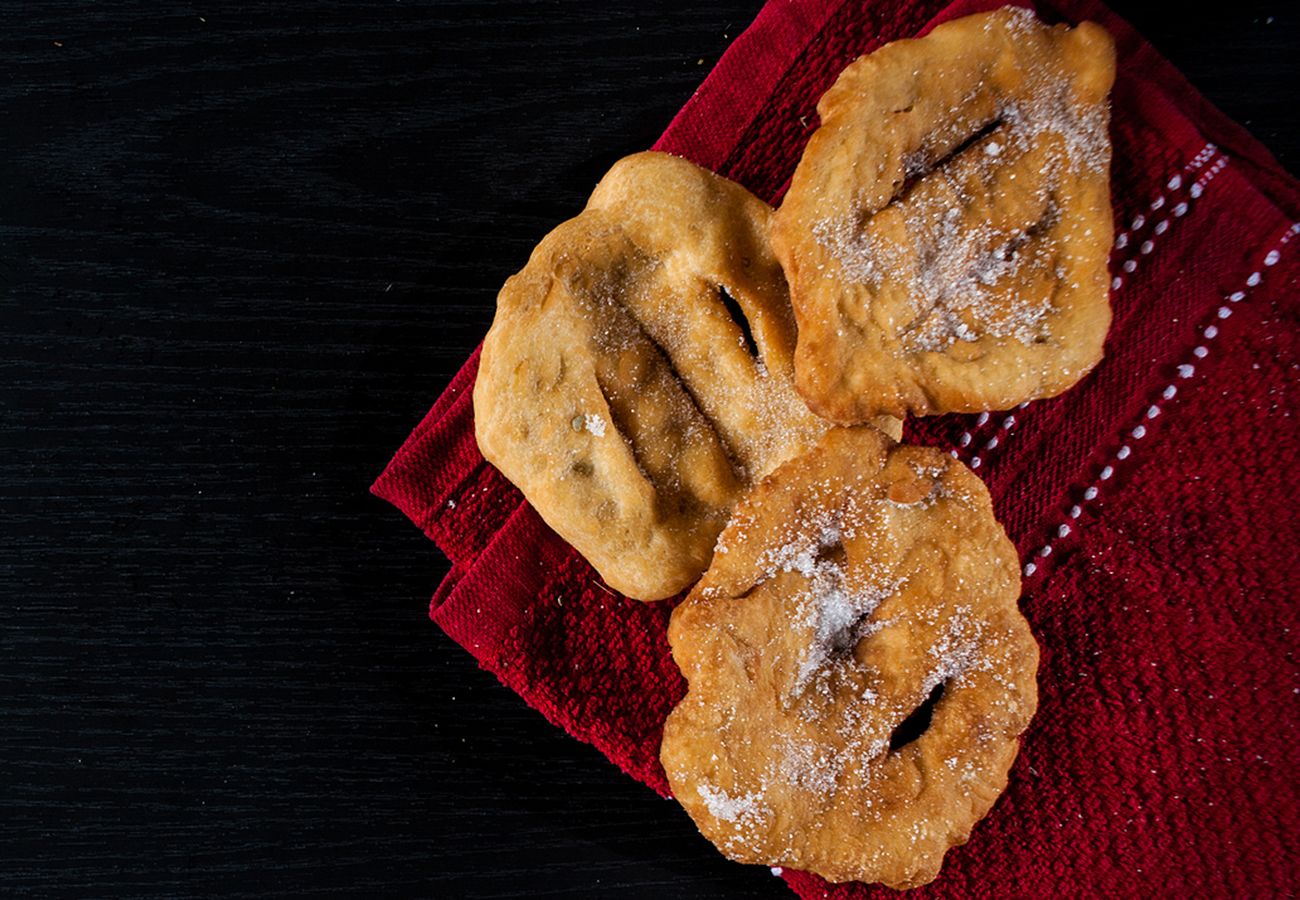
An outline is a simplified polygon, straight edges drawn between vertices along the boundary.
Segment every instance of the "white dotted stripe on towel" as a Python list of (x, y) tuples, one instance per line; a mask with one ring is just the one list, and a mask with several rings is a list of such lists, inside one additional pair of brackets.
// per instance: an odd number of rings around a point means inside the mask
[[(1157, 239), (1169, 230), (1172, 220), (1185, 216), (1191, 204), (1203, 194), (1205, 189), (1229, 162), (1229, 156), (1219, 156), (1211, 166), (1190, 183), (1183, 175), (1174, 175), (1165, 185), (1172, 195), (1167, 198), (1163, 193), (1149, 205), (1153, 214), (1164, 209), (1167, 200), (1176, 201), (1167, 214), (1157, 220), (1152, 229), (1152, 235), (1136, 245), (1136, 253), (1132, 253), (1119, 265), (1123, 273), (1113, 276), (1111, 284), (1112, 290), (1118, 290), (1125, 283), (1125, 276), (1137, 271), (1140, 257), (1150, 255), (1155, 248)], [(1149, 220), (1144, 214), (1138, 214), (1132, 222), (1129, 230), (1122, 233), (1115, 239), (1114, 249), (1125, 249)], [(1184, 170), (1188, 176), (1202, 168), (1205, 161), (1217, 153), (1217, 148), (1213, 144), (1208, 144)], [(1179, 191), (1186, 184), (1186, 199), (1180, 199), (1174, 192)]]
[[(1016, 418), (1014, 414), (984, 412), (979, 414), (974, 426), (963, 432), (958, 439), (958, 447), (949, 451), (952, 458), (960, 458), (959, 449), (971, 448), (970, 453), (988, 452), (1000, 446), (1005, 440), (1016, 423)], [(977, 433), (990, 421), (994, 421), (994, 430), (991, 436), (986, 438), (981, 435), (977, 438)], [(973, 469), (978, 469), (984, 461), (980, 456), (972, 456), (968, 463)], [(1023, 409), (1029, 405), (1028, 401), (1018, 404), (1017, 410)]]
[[(1186, 181), (1186, 177), (1201, 169), (1217, 152), (1217, 146), (1208, 142), (1196, 155), (1193, 159), (1184, 166), (1182, 172), (1172, 176), (1165, 184), (1165, 190), (1172, 193), (1180, 190)], [(1131, 224), (1129, 230), (1122, 232), (1115, 238), (1114, 249), (1124, 249), (1129, 245), (1132, 232), (1136, 232), (1146, 225), (1147, 219), (1144, 214), (1138, 214)], [(1154, 213), (1163, 209), (1170, 198), (1162, 193), (1149, 204), (1149, 210)], [(1161, 219), (1154, 229), (1157, 234), (1162, 234), (1168, 227), (1168, 219)], [(1175, 215), (1181, 216), (1186, 213), (1187, 203), (1179, 203), (1175, 208)]]
[[(1160, 393), (1160, 399), (1149, 405), (1141, 415), (1139, 422), (1123, 435), (1112, 456), (1117, 463), (1128, 459), (1134, 451), (1134, 442), (1142, 440), (1149, 432), (1144, 422), (1158, 418), (1162, 412), (1161, 403), (1174, 399), (1179, 389), (1172, 380)], [(1245, 282), (1246, 288), (1228, 295), (1214, 314), (1217, 319), (1227, 318), (1225, 312), (1232, 313), (1228, 303), (1235, 304), (1247, 298), (1249, 291), (1261, 283), (1264, 269), (1274, 266), (1280, 259), (1280, 251), (1300, 233), (1300, 223), (1294, 223), (1282, 236), (1275, 247), (1264, 256), (1261, 268), (1251, 272)], [(1201, 340), (1189, 351), (1191, 359), (1185, 360), (1175, 367), (1177, 379), (1191, 378), (1196, 373), (1196, 362), (1208, 356), (1209, 346), (1219, 335), (1219, 327), (1212, 321), (1201, 328)], [(1108, 461), (1097, 474), (1096, 480), (1085, 488), (1081, 501), (1070, 507), (1067, 518), (1074, 520), (1081, 515), (1085, 504), (1091, 503), (1099, 496), (1101, 483), (1111, 480), (1115, 473), (1114, 463)], [(1072, 534), (1072, 527), (1064, 521), (1051, 532), (1056, 536), (1031, 553), (1031, 559), (1024, 564), (1023, 572), (1026, 577), (1033, 575), (1039, 567), (1032, 557), (1042, 559), (1052, 555), (1054, 542)]]

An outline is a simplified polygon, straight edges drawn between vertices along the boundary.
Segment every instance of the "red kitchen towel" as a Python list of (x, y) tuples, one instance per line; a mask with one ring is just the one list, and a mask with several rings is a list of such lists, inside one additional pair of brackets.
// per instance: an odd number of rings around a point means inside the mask
[[(1296, 656), (1300, 532), (1291, 483), (1300, 461), (1295, 418), (1300, 327), (1300, 186), (1243, 130), (1216, 111), (1126, 23), (1092, 0), (1061, 0), (1037, 6), (1047, 20), (1100, 22), (1116, 38), (1120, 64), (1113, 96), (1115, 243), (1112, 259), (1114, 320), (1104, 361), (1082, 384), (1058, 398), (1006, 412), (909, 422), (909, 439), (949, 448), (983, 477), (1026, 566), (1022, 606), (1042, 646), (1040, 705), (1005, 794), (965, 847), (954, 849), (925, 896), (1274, 896), (1292, 893), (1297, 874), (1299, 673)], [(616, 596), (477, 453), (470, 399), (478, 358), (473, 355), (372, 489), (399, 507), (448, 555), (454, 566), (432, 599), (431, 618), (530, 705), (661, 794), (668, 790), (657, 756), (662, 722), (685, 688), (664, 639), (671, 603), (641, 604)], [(656, 144), (734, 179), (776, 202), (816, 121), (815, 102), (849, 60), (893, 39), (918, 35), (935, 23), (999, 4), (916, 0), (773, 0), (735, 43)], [(860, 885), (829, 886), (813, 876), (788, 871), (783, 877), (804, 897), (864, 897), (885, 891)]]

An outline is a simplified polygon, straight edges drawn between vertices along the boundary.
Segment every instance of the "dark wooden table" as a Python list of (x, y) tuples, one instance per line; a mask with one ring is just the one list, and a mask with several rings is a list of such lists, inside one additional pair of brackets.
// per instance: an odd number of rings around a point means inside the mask
[[(543, 721), (426, 621), (426, 601), (446, 566), (434, 547), (365, 489), (489, 325), (496, 290), (549, 228), (578, 210), (591, 186), (616, 157), (648, 146), (757, 8), (757, 2), (413, 2), (75, 3), (0, 2), (0, 141), (0, 496), (4, 517), (0, 578), (6, 594), (0, 648), (0, 893), (67, 896), (307, 893), (463, 896), (781, 897), (784, 889), (764, 870), (725, 863), (682, 814)], [(1224, 3), (1212, 14), (1127, 0), (1118, 6), (1218, 104), (1251, 127), (1293, 170), (1300, 162), (1296, 110), (1298, 14), (1279, 1)]]

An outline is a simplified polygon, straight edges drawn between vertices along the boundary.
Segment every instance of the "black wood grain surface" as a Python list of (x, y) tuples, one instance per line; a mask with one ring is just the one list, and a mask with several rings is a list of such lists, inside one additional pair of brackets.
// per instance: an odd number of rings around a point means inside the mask
[[(5, 591), (0, 654), (0, 893), (44, 896), (338, 894), (461, 897), (554, 896), (781, 897), (785, 889), (764, 870), (725, 863), (682, 814), (543, 721), (426, 621), (426, 602), (446, 566), (432, 545), (366, 487), (488, 327), (496, 290), (547, 230), (574, 212), (613, 159), (649, 145), (758, 7), (757, 2), (399, 2), (85, 3), (0, 2), (0, 511), (0, 581)], [(1241, 0), (1202, 14), (1189, 5), (1128, 2), (1118, 6), (1220, 106), (1248, 125), (1293, 169), (1300, 161), (1296, 114), (1298, 14), (1287, 3)]]

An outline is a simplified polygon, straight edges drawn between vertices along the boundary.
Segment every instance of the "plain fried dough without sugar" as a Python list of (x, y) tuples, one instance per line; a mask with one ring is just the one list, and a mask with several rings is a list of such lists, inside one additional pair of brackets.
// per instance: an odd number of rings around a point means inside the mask
[(879, 882), (902, 889), (935, 878), (948, 848), (963, 843), (1003, 790), (1022, 735), (1036, 708), (1037, 645), (1017, 605), (1020, 585), (1017, 553), (994, 517), (988, 490), (968, 468), (938, 450), (901, 445), (869, 427), (831, 429), (812, 452), (783, 464), (740, 501), (704, 577), (672, 615), (669, 633), (673, 656), (688, 682), (688, 692), (666, 721), (660, 756), (675, 795), (705, 836), (733, 860), (812, 871), (833, 882)]
[(736, 184), (666, 153), (641, 153), (619, 161), (597, 186), (583, 212), (546, 235), (523, 270), (508, 280), (499, 295), (496, 317), (485, 341), (474, 396), (476, 438), (484, 457), (510, 478), (549, 525), (585, 556), (612, 588), (642, 601), (669, 597), (691, 584), (707, 568), (717, 536), (742, 488), (812, 443), (828, 426), (809, 411), (791, 386), (795, 328), (784, 278), (767, 242), (770, 208)]
[(799, 328), (796, 385), (812, 409), (835, 422), (851, 424), (885, 412), (897, 416), (1000, 409), (1065, 391), (1099, 362), (1110, 320), (1108, 258), (1112, 236), (1109, 178), (1108, 93), (1115, 75), (1114, 43), (1102, 28), (1086, 22), (1073, 29), (1042, 24), (1029, 10), (1008, 8), (943, 23), (922, 39), (896, 41), (850, 64), (817, 104), (822, 123), (810, 140), (774, 222), (773, 245), (789, 280)]

